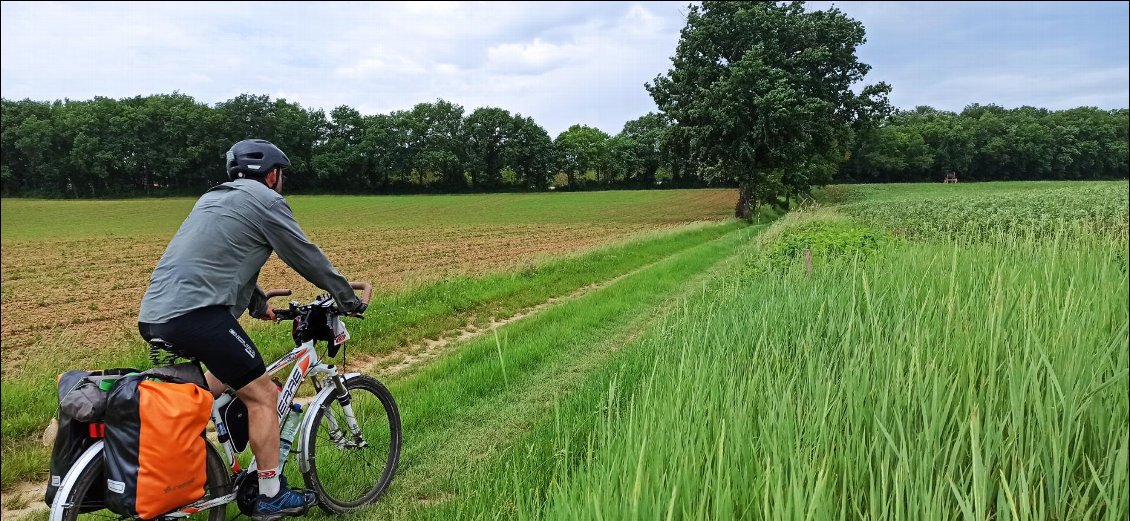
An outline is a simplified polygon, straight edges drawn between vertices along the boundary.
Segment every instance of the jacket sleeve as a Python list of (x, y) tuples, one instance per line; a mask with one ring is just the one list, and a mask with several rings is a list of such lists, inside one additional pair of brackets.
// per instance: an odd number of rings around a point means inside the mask
[(286, 201), (280, 198), (269, 207), (263, 230), (269, 244), (282, 261), (310, 282), (331, 294), (341, 309), (349, 312), (360, 306), (360, 300), (355, 294), (348, 282), (333, 266), (322, 250), (309, 240), (294, 218), (292, 211)]

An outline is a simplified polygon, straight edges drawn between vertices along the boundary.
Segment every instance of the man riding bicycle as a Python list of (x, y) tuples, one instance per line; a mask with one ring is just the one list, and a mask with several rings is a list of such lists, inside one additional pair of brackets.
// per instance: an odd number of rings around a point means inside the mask
[(140, 306), (139, 331), (147, 341), (157, 337), (171, 344), (180, 354), (197, 358), (207, 367), (206, 379), (212, 393), (217, 396), (230, 386), (248, 408), (250, 444), (257, 463), (260, 495), (252, 516), (255, 521), (272, 521), (284, 516), (304, 514), (315, 501), (314, 493), (290, 490), (279, 477), (279, 420), (276, 410), (278, 390), (266, 372), (262, 356), (236, 319), (246, 310), (254, 318), (274, 320), (274, 313), (256, 279), (271, 252), (310, 282), (331, 294), (341, 310), (356, 314), (364, 312), (365, 305), (354, 293), (347, 279), (338, 273), (320, 248), (307, 239), (282, 195), (284, 170), (291, 165), (286, 155), (272, 143), (261, 139), (247, 139), (234, 144), (226, 155), (226, 169), (230, 181), (214, 187), (201, 196), (158, 262)]

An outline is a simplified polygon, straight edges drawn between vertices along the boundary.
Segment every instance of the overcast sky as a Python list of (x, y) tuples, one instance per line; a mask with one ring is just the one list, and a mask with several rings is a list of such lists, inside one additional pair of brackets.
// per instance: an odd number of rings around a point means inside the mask
[[(441, 98), (463, 106), (468, 113), (480, 106), (494, 106), (532, 117), (554, 136), (577, 122), (616, 134), (625, 122), (657, 109), (643, 85), (667, 71), (685, 20), (686, 2), (513, 2), (299, 3), (241, 2), (97, 3), (4, 1), (0, 12), (2, 67), (0, 81), (3, 98), (36, 100), (118, 98), (178, 91), (210, 105), (244, 93), (265, 94), (328, 111), (343, 103), (368, 114), (410, 109), (414, 104)], [(862, 60), (874, 66), (866, 82), (886, 81), (892, 85), (891, 103), (903, 108), (925, 105), (956, 111), (971, 103), (995, 103), (1010, 108), (1023, 105), (1060, 109), (1086, 105), (1108, 109), (1129, 107), (1128, 2), (834, 2), (842, 11), (864, 23), (869, 41), (858, 51)], [(827, 8), (833, 2), (811, 2), (809, 8)]]

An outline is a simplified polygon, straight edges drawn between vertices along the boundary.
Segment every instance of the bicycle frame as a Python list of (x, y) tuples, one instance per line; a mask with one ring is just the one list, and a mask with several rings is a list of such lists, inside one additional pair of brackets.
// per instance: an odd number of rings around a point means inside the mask
[[(298, 389), (307, 376), (311, 377), (318, 394), (313, 403), (321, 403), (327, 395), (321, 391), (331, 385), (340, 392), (345, 393), (344, 375), (339, 375), (335, 366), (323, 363), (316, 350), (314, 341), (308, 341), (296, 347), (289, 353), (271, 364), (266, 370), (267, 374), (274, 374), (293, 362), (294, 366), (280, 392), (276, 408), (281, 426), (289, 413)], [(223, 407), (236, 398), (229, 390), (214, 401), (212, 412), (212, 421), (215, 426), (233, 475), (241, 471), (233, 441), (228, 436), (228, 430), (220, 412)], [(235, 501), (238, 490), (226, 495), (199, 501), (163, 516), (167, 518), (181, 518)], [(347, 425), (356, 443), (365, 445), (360, 429), (350, 403), (343, 403)], [(344, 437), (333, 416), (326, 416), (332, 438), (337, 443), (343, 443)], [(313, 407), (308, 407), (304, 412), (303, 424), (308, 426), (312, 417)], [(255, 469), (255, 460), (248, 465), (249, 472)], [(303, 428), (298, 431), (303, 434), (309, 429)], [(285, 463), (280, 461), (280, 471)], [(324, 375), (325, 381), (319, 378)]]
[[(323, 374), (333, 379), (337, 374), (335, 366), (323, 364), (318, 355), (313, 340), (296, 347), (286, 355), (269, 365), (265, 372), (271, 376), (293, 362), (294, 366), (279, 393), (276, 408), (280, 425), (284, 422), (291, 411), (291, 405), (299, 387), (308, 375)], [(220, 441), (228, 437), (228, 429), (220, 412), (227, 404), (236, 398), (231, 391), (224, 393), (214, 401), (212, 412), (212, 420), (215, 425)], [(225, 454), (230, 463), (232, 472), (237, 473), (241, 470), (233, 442), (229, 439), (222, 442)], [(315, 379), (315, 387), (319, 390), (325, 385)]]

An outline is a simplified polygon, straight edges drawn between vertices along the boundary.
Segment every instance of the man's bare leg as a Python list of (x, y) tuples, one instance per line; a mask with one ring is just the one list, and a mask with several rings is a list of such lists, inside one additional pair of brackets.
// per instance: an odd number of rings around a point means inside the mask
[[(271, 498), (279, 492), (278, 472), (280, 447), (279, 443), (280, 427), (276, 407), (278, 396), (278, 389), (266, 373), (235, 392), (248, 408), (249, 440), (252, 451), (256, 458), (257, 467), (260, 472), (260, 493)], [(266, 474), (273, 471), (273, 475)]]

